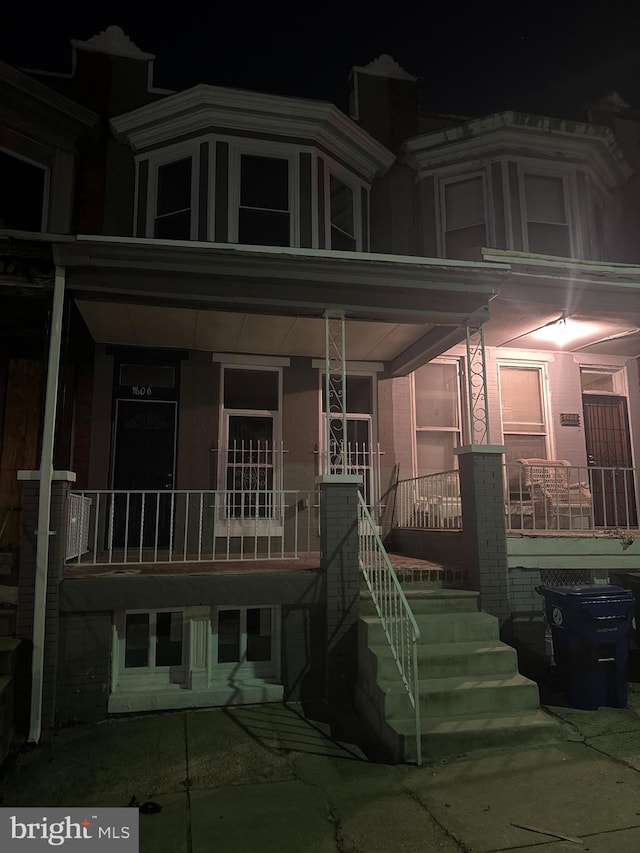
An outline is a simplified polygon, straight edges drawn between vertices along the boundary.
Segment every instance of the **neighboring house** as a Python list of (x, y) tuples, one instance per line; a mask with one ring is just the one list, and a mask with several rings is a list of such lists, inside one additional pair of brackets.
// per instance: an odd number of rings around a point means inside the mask
[[(1, 144), (6, 156), (28, 159), (44, 169), (49, 205), (62, 193), (62, 212), (42, 225), (7, 222), (3, 243), (22, 259), (38, 247), (47, 262), (45, 301), (54, 319), (50, 336), (39, 320), (38, 347), (52, 339), (50, 369), (62, 359), (59, 406), (50, 393), (44, 406), (43, 446), (55, 436), (52, 526), (66, 531), (47, 551), (54, 575), (57, 617), (40, 627), (45, 665), (45, 725), (133, 710), (324, 697), (327, 595), (318, 552), (325, 547), (316, 480), (328, 474), (358, 474), (366, 503), (385, 532), (391, 526), (406, 552), (460, 561), (460, 545), (473, 568), (463, 582), (481, 590), (483, 606), (507, 624), (520, 609), (536, 613), (534, 588), (542, 570), (593, 569), (638, 564), (639, 545), (600, 532), (637, 529), (636, 459), (640, 408), (638, 267), (627, 265), (623, 218), (633, 171), (610, 128), (506, 112), (471, 121), (419, 114), (417, 81), (386, 56), (352, 73), (352, 118), (330, 104), (205, 85), (174, 93), (152, 89), (152, 60), (115, 27), (85, 42), (74, 42), (74, 74), (34, 78), (2, 66), (2, 80), (15, 94), (2, 121), (15, 125), (23, 97), (37, 102), (38, 127), (63, 127), (65, 134), (36, 153), (17, 134)], [(493, 479), (491, 572), (502, 579), (491, 592), (480, 542), (476, 512), (471, 513), (461, 453), (469, 445), (486, 454)], [(588, 482), (575, 507), (539, 497), (520, 459), (569, 460), (568, 479)], [(21, 558), (22, 636), (31, 637), (35, 554), (27, 541)], [(25, 484), (25, 524), (37, 529), (37, 482)], [(3, 454), (14, 404), (6, 383)], [(70, 178), (58, 185), (55, 169), (64, 155)], [(6, 469), (38, 467), (31, 453)], [(551, 491), (558, 497), (560, 476), (554, 467)], [(60, 334), (58, 318), (67, 317), (68, 335)], [(553, 331), (566, 335), (561, 341), (539, 337)]]

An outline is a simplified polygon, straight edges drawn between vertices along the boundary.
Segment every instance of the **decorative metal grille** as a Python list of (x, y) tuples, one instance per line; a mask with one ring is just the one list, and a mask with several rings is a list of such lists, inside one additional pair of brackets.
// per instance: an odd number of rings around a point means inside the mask
[(326, 437), (325, 446), (330, 450), (328, 470), (329, 474), (345, 474), (349, 471), (346, 435), (346, 377), (345, 354), (345, 319), (343, 313), (327, 310), (324, 315), (326, 336), (325, 355)]
[(482, 326), (473, 327), (468, 325), (466, 339), (469, 418), (471, 445), (485, 445), (489, 443), (489, 421), (487, 401), (486, 369), (483, 330)]

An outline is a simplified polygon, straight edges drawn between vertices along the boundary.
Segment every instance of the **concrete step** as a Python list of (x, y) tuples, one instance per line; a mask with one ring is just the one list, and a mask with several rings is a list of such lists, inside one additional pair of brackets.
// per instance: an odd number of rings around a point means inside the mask
[[(431, 589), (408, 587), (403, 590), (413, 614), (464, 612), (478, 612), (478, 605), (479, 593), (471, 591), (461, 590)], [(370, 594), (367, 590), (361, 594), (361, 615), (375, 615), (375, 608)]]
[[(425, 679), (419, 681), (420, 700), (420, 710), (423, 721), (435, 717), (473, 717), (486, 714), (508, 714), (533, 712), (539, 708), (538, 684), (518, 674), (503, 678), (494, 675), (481, 677)], [(394, 720), (402, 719), (412, 714), (411, 704), (407, 693), (402, 684), (387, 685), (379, 680), (378, 684), (384, 696), (385, 719), (392, 724)]]
[[(468, 717), (447, 718), (443, 717), (422, 720), (422, 749), (424, 762), (486, 752), (536, 747), (557, 741), (560, 734), (560, 724), (540, 709), (529, 713), (495, 715), (491, 714)], [(394, 722), (393, 727), (404, 739), (404, 761), (416, 761), (415, 718), (408, 718)]]
[[(497, 619), (489, 614), (481, 611), (472, 612), (428, 613), (418, 613), (414, 615), (420, 631), (419, 646), (425, 645), (460, 642), (468, 642), (499, 639), (499, 624)], [(378, 617), (364, 615), (360, 617), (366, 625), (368, 630), (368, 645), (387, 645), (387, 638)]]
[(16, 613), (15, 608), (4, 607), (0, 607), (0, 636), (9, 636), (11, 637), (15, 635)]
[[(512, 647), (498, 641), (483, 641), (421, 645), (418, 663), (419, 678), (440, 678), (496, 675), (505, 676), (516, 674), (518, 670), (517, 653)], [(370, 650), (377, 660), (377, 672), (380, 682), (391, 683), (400, 680), (400, 674), (389, 644), (370, 646)]]
[(16, 661), (17, 649), (21, 641), (12, 637), (0, 636), (0, 676), (12, 674), (14, 670)]

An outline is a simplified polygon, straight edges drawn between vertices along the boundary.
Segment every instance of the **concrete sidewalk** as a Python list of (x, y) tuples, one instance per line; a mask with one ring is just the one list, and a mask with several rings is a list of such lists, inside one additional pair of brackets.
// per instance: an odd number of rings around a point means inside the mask
[[(0, 783), (5, 805), (126, 806), (134, 794), (141, 803), (150, 799), (163, 806), (159, 815), (140, 815), (141, 851), (157, 853), (236, 853), (281, 851), (327, 853), (455, 851), (545, 853), (584, 849), (594, 853), (636, 853), (640, 846), (640, 692), (631, 691), (629, 709), (585, 712), (554, 706), (547, 709), (562, 721), (566, 739), (546, 748), (475, 757), (423, 767), (389, 766), (368, 762), (357, 746), (332, 740), (324, 725), (305, 719), (299, 707), (278, 705), (172, 713), (116, 720), (60, 731), (51, 746), (21, 753)], [(579, 838), (581, 843), (559, 840), (552, 833)], [(545, 835), (513, 824), (533, 826), (549, 832)]]

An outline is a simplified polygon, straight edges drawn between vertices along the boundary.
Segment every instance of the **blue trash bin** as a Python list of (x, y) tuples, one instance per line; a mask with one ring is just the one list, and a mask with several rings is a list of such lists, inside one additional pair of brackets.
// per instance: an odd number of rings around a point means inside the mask
[(628, 692), (628, 640), (632, 621), (635, 599), (630, 591), (618, 586), (540, 586), (535, 589), (544, 598), (546, 617), (552, 633), (555, 660), (563, 690), (570, 705), (575, 708), (594, 710), (601, 706), (626, 707)]

